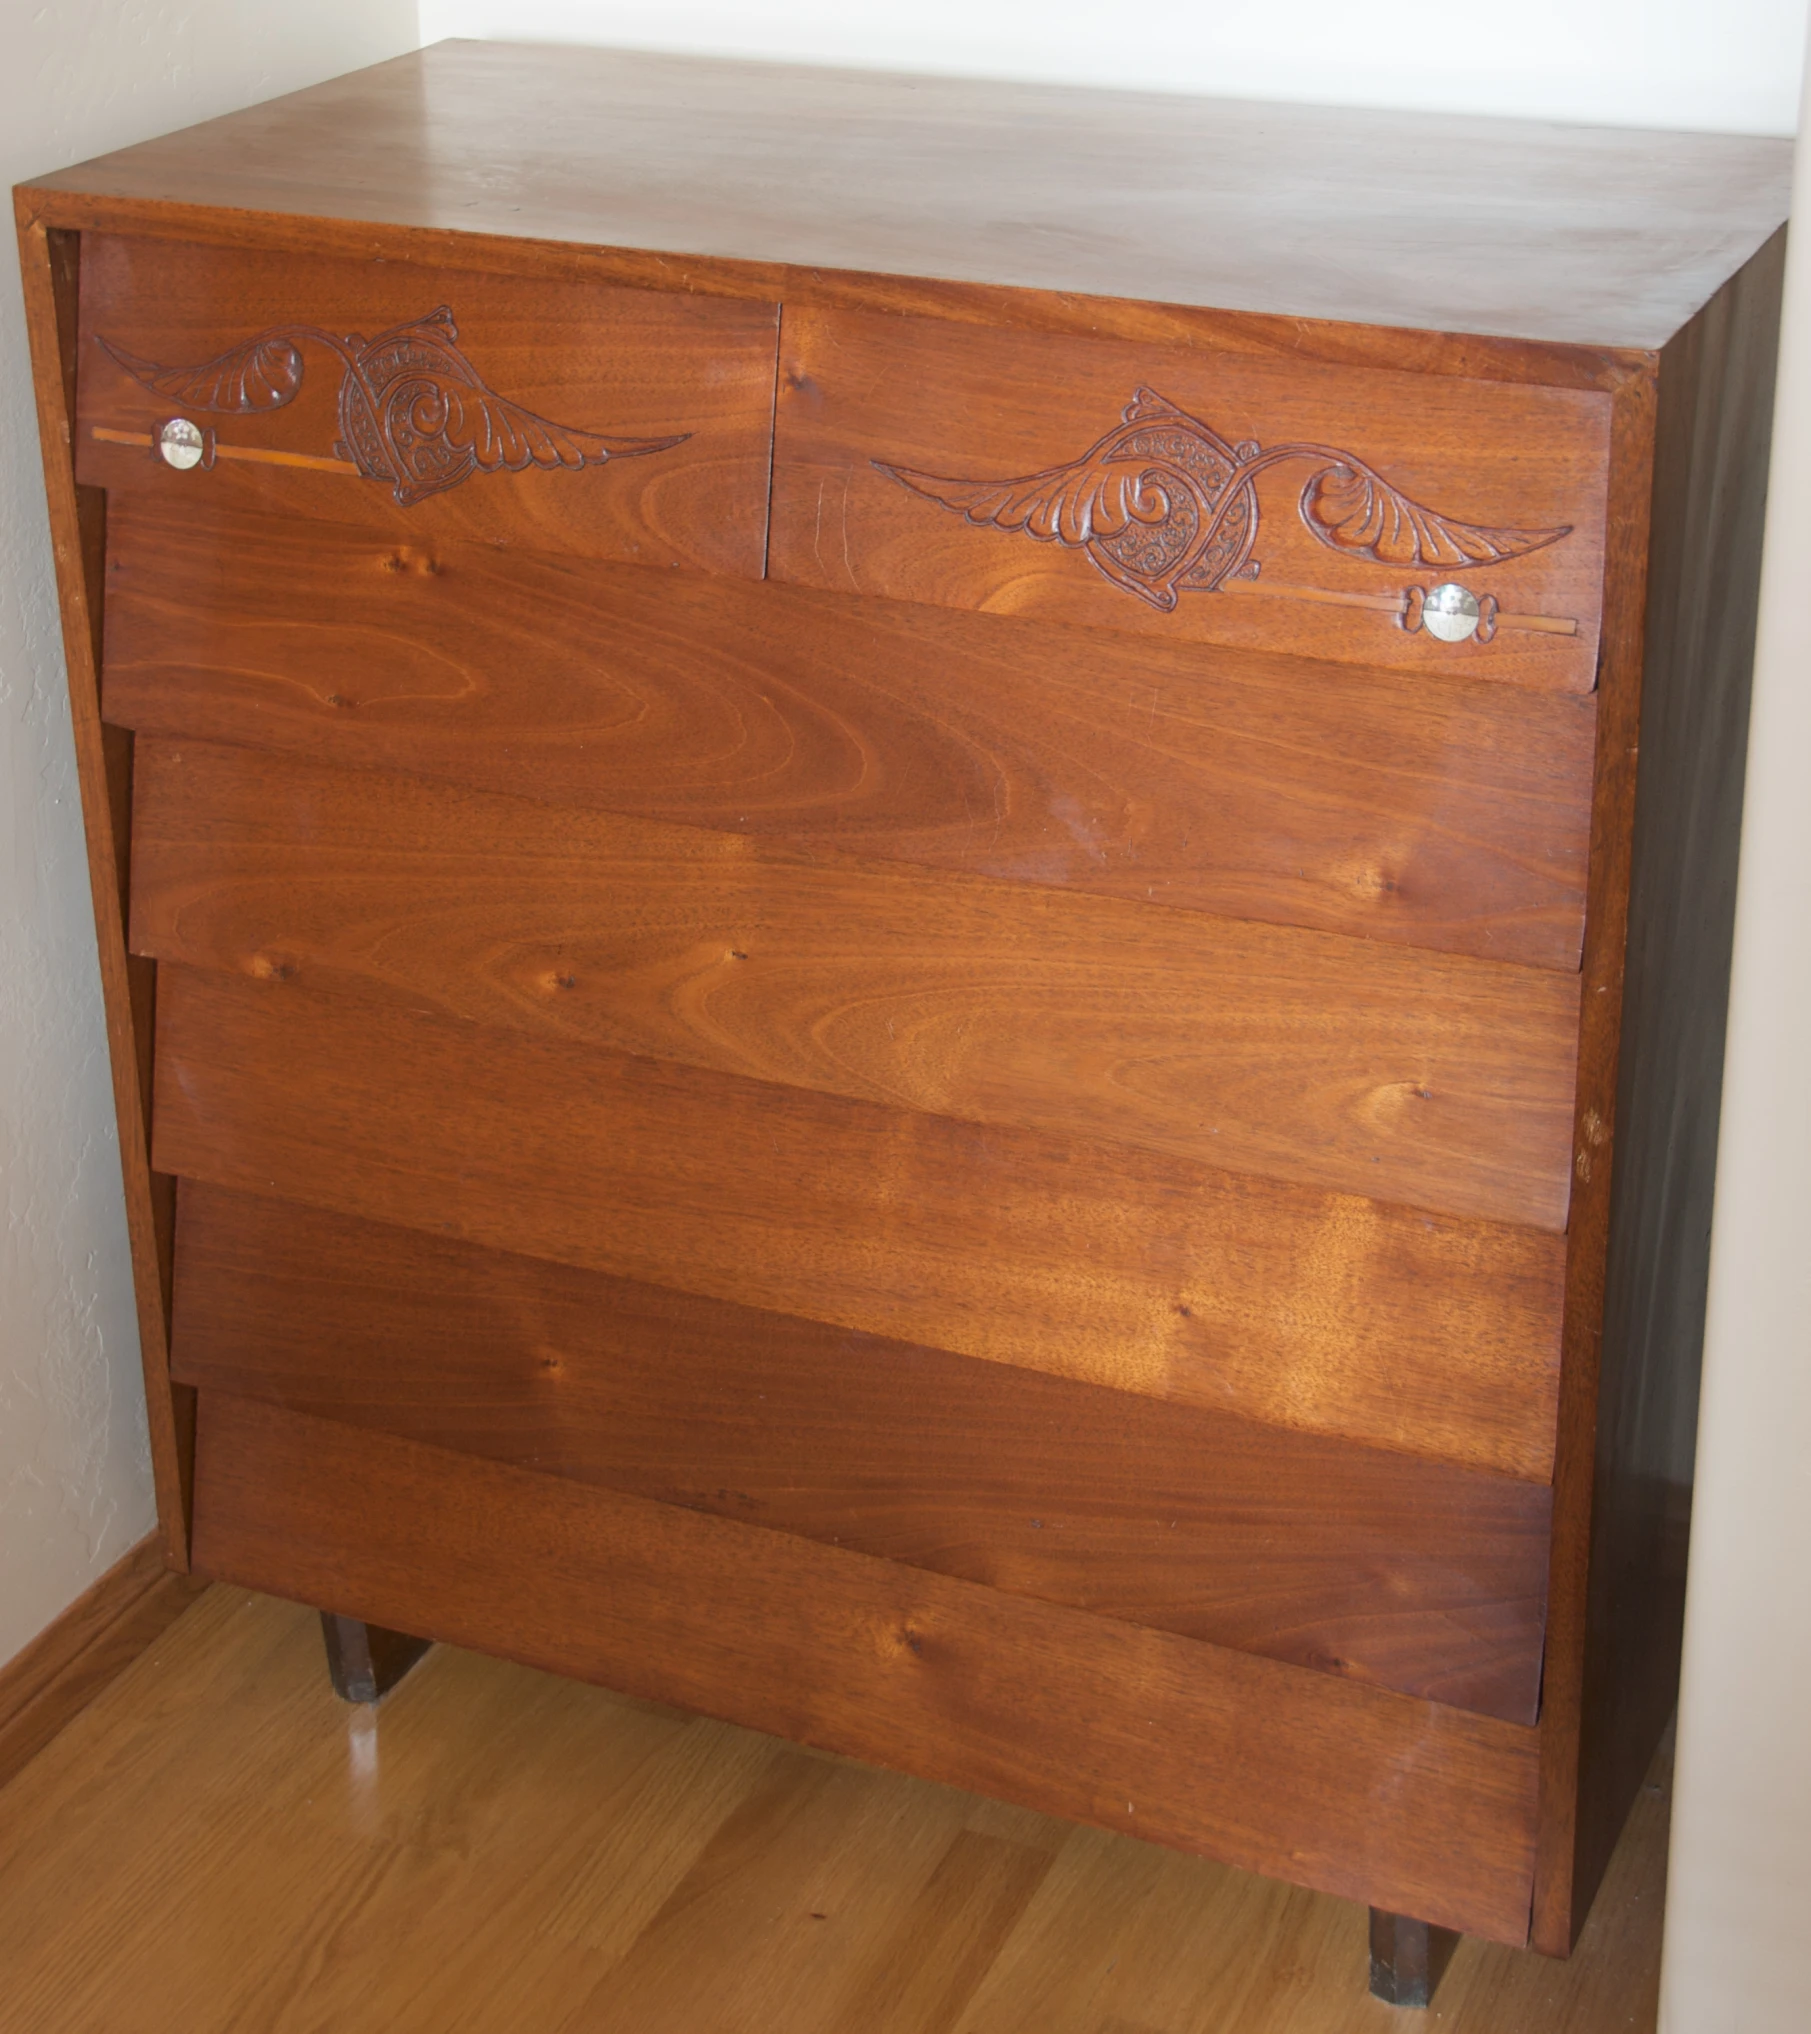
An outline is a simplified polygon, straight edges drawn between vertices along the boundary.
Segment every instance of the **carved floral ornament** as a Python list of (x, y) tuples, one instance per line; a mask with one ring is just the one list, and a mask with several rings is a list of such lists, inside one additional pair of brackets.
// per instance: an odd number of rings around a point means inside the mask
[(102, 349), (140, 385), (192, 411), (247, 416), (281, 409), (293, 401), (304, 383), (304, 345), (317, 344), (334, 353), (343, 368), (338, 400), (340, 435), (331, 459), (219, 446), (212, 435), (175, 418), (166, 427), (160, 448), (173, 465), (212, 465), (217, 455), (332, 468), (350, 463), (361, 476), (388, 484), (397, 503), (406, 507), (465, 482), (474, 472), (522, 471), (530, 467), (568, 470), (671, 449), (689, 434), (646, 440), (618, 439), (552, 422), (491, 389), (459, 347), (454, 313), (446, 305), (368, 340), (300, 324), (272, 328), (201, 365), (169, 367), (143, 360), (100, 338)]
[[(938, 477), (874, 460), (879, 471), (968, 521), (1081, 550), (1112, 584), (1165, 612), (1174, 612), (1183, 593), (1212, 592), (1258, 577), (1259, 476), (1273, 467), (1306, 462), (1312, 466), (1297, 498), (1302, 521), (1319, 543), (1338, 553), (1388, 567), (1458, 570), (1506, 562), (1560, 541), (1572, 526), (1527, 531), (1463, 521), (1418, 504), (1353, 455), (1322, 445), (1234, 443), (1149, 388), (1138, 389), (1119, 423), (1072, 464), (1012, 479)], [(1405, 629), (1427, 628), (1446, 640), (1491, 640), (1500, 619), (1570, 634), (1574, 625), (1541, 617), (1501, 617), (1495, 596), (1448, 585), (1408, 588), (1393, 603)]]

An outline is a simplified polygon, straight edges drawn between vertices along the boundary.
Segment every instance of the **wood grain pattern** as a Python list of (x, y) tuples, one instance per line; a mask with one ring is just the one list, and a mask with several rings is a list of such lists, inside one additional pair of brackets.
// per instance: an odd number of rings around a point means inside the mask
[(1579, 1737), (1591, 1525), (1594, 1435), (1603, 1317), (1603, 1278), (1610, 1215), (1617, 1070), (1626, 946), (1631, 827), (1637, 759), (1648, 562), (1646, 518), (1652, 507), (1657, 372), (1629, 382), (1617, 395), (1610, 482), (1612, 502), (1605, 588), (1606, 659), (1600, 681), (1601, 737), (1595, 764), (1590, 878), (1574, 1141), (1574, 1188), (1569, 1232), (1564, 1343), (1554, 1478), (1555, 1521), (1540, 1729), (1542, 1800), (1531, 1933), (1533, 1944), (1551, 1955), (1566, 1955), (1574, 1933), (1573, 1906)]
[(1549, 1492), (1542, 1486), (1362, 1448), (597, 1274), (188, 1181), (182, 1191), (173, 1362), (188, 1383), (809, 1538), (1521, 1722), (1534, 1721), (1543, 1621)]
[(185, 1389), (172, 1386), (168, 1370), (168, 1280), (173, 1196), (152, 1172), (148, 1159), (150, 1038), (153, 995), (147, 969), (133, 970), (125, 941), (130, 844), (122, 825), (129, 802), (130, 746), (102, 726), (100, 693), (106, 501), (98, 492), (77, 486), (71, 456), (76, 384), (74, 364), (79, 313), (79, 236), (21, 221), (20, 257), (79, 783), (113, 1086), (158, 1515), (173, 1567), (185, 1570), (195, 1405)]
[(1563, 1243), (1554, 1236), (1231, 1175), (1128, 1147), (959, 1123), (452, 1021), (373, 993), (162, 968), (155, 1147), (168, 1171), (1022, 1366), (1542, 1480), (1550, 1467)]
[[(932, 1777), (1434, 1918), (1443, 1924), (1516, 1941), (1526, 1929), (1534, 1792), (1533, 1735), (1523, 1728), (692, 1512), (525, 1472), (214, 1393), (201, 1403), (195, 1557), (204, 1572), (394, 1624), (403, 1608), (432, 1634), (858, 1756), (880, 1756)], [(485, 1521), (510, 1517), (506, 1546)]]
[(416, 772), (485, 788), (997, 877), (1573, 970), (1579, 961), (1595, 703), (1458, 680), (1436, 688), (1313, 662), (1143, 641), (921, 607), (447, 545), (399, 545), (354, 529), (245, 516), (164, 519), (117, 501), (109, 525), (106, 711), (139, 731), (250, 743), (320, 760)]
[[(23, 2025), (131, 2026), (135, 2034), (230, 2034), (295, 2018), (297, 1970), (307, 1970), (305, 2009), (325, 2024), (435, 2034), (465, 2019), (486, 2028), (583, 2026), (596, 2034), (684, 2034), (731, 2025), (741, 2034), (1222, 2034), (1382, 2034), (1408, 2023), (1365, 1995), (1365, 1909), (1107, 1832), (1087, 1829), (454, 1648), (438, 1647), (371, 1727), (332, 1700), (319, 1673), (319, 1624), (311, 1611), (224, 1585), (212, 1590), (5, 1793), (9, 1843), (0, 1855), (0, 1957)], [(1669, 1805), (1664, 1752), (1642, 1793), (1594, 1914), (1567, 1964), (1470, 1937), (1460, 1943), (1439, 1999), (1442, 2034), (1651, 2034), (1660, 1959)]]
[[(492, 47), (436, 51), (60, 175), (18, 198), (162, 1510), (179, 1559), (194, 1390), (164, 1360), (171, 1187), (146, 1152), (150, 1034), (161, 1032), (158, 1146), (237, 1187), (572, 1261), (547, 1278), (630, 1277), (755, 1301), (812, 1332), (902, 1337), (998, 1387), (1131, 1390), (1148, 1417), (1251, 1420), (1276, 1444), (1397, 1449), (1404, 1477), (1445, 1460), (1553, 1478), (1555, 1507), (1533, 1876), (1534, 1940), (1570, 1943), (1670, 1692), (1767, 363), (1776, 280), (1770, 253), (1716, 297), (1784, 210), (1785, 147), (1231, 107)], [(708, 360), (707, 330), (749, 334), (745, 468), (762, 469), (778, 303), (797, 331), (857, 335), (785, 394), (794, 432), (826, 387), (890, 415), (899, 439), (828, 445), (823, 472), (851, 485), (890, 461), (929, 476), (1001, 479), (1075, 458), (1152, 384), (1233, 440), (1298, 436), (1350, 452), (1419, 503), (1484, 525), (1578, 522), (1572, 505), (1542, 507), (1563, 440), (1605, 547), (1601, 705), (1580, 639), (1506, 625), (1537, 603), (1499, 604), (1491, 642), (1392, 672), (1348, 661), (1352, 622), (1390, 611), (1294, 600), (1298, 643), (1327, 634), (1316, 657), (1162, 639), (1263, 592), (1181, 592), (1173, 613), (1111, 587), (1079, 551), (968, 527), (955, 512), (892, 482), (885, 517), (946, 531), (929, 575), (884, 598), (761, 583), (736, 486), (603, 530), (601, 563), (524, 524), (465, 523), (470, 507), (607, 482), (651, 488), (654, 462), (486, 478), (406, 510), (335, 466), (262, 467), (283, 514), (214, 515), (260, 464), (150, 473), (148, 448), (87, 440), (87, 453), (123, 462), (78, 490), (70, 461), (82, 303), (80, 241), (112, 234), (146, 283), (147, 318), (177, 327), (208, 308), (169, 274), (224, 278), (212, 311), (275, 298), (305, 269), (346, 280), (345, 329), (373, 332), (373, 290), (428, 271), (480, 287), (498, 312), (491, 339), (461, 325), (489, 384), (575, 426), (679, 434), (556, 401), (513, 300), (585, 343), (601, 328), (573, 305), (672, 340), (636, 355), (657, 383)], [(1185, 932), (1241, 920), (1249, 1014), (1282, 980), (1263, 957), (1358, 934), (1366, 969), (1428, 966), (1403, 947), (1551, 970), (1583, 999), (1565, 1244), (1556, 1235), (1346, 1193), (1362, 1143), (1306, 1147), (1309, 1109), (1252, 1163), (1301, 1178), (1205, 1166), (1125, 1125), (1037, 1116), (1010, 1050), (904, 1085), (875, 1026), (777, 1050), (827, 951), (828, 900), (982, 897), (1021, 934), (1011, 989), (1050, 999), (1029, 929), (1091, 930), (1102, 953), (1112, 922), (1162, 918), (1172, 1012), (1203, 970)], [(128, 961), (124, 819), (150, 736), (509, 795), (585, 830), (596, 816), (705, 832), (691, 846), (734, 862), (763, 943), (783, 920), (788, 987), (674, 973), (674, 932), (715, 941), (719, 883), (688, 861), (638, 889), (652, 952), (629, 1033), (552, 1037), (522, 1021), (534, 998), (461, 1004), (431, 971), (383, 976), (336, 917), (295, 980)], [(1058, 2026), (1044, 1947), (1103, 1946), (1098, 1901), (1066, 1892), (995, 1962), (970, 2009), (883, 1957), (836, 1995), (884, 2028), (897, 2011), (963, 2021), (946, 2034)], [(926, 1921), (954, 1969), (980, 1968), (952, 1918), (972, 1887), (981, 1938), (1012, 1930), (1044, 1881), (973, 1846)], [(692, 1970), (719, 1911), (695, 1884), (618, 1984), (638, 2034), (657, 2034), (664, 1972)], [(1260, 587), (1300, 554), (1353, 582), (1297, 590), (1366, 598), (1333, 555), (1263, 495)], [(996, 921), (965, 902), (883, 956), (895, 996), (929, 949), (972, 951)], [(1087, 1992), (1092, 2021), (1166, 2029), (1177, 2015), (1104, 1977)], [(811, 573), (844, 569), (840, 499), (813, 509)], [(789, 1812), (764, 1801), (709, 1868), (737, 1878), (759, 1831)], [(1499, 683), (1507, 643), (1574, 660)], [(1085, 589), (1040, 619), (975, 609)], [(1551, 572), (1575, 539), (1508, 559), (1504, 572)], [(290, 1991), (244, 1993), (246, 2024), (273, 2023)], [(710, 1065), (672, 1063), (727, 1012)], [(976, 544), (1019, 560), (969, 585)], [(861, 1559), (799, 1536), (763, 1535), (813, 1558)], [(606, 348), (589, 345), (585, 373), (624, 387)], [(975, 1580), (895, 1567), (904, 1588)], [(1086, 1607), (1010, 1601), (1019, 1612), (1088, 1618)], [(601, 1497), (582, 1483), (531, 1479), (575, 1502)]]
[(348, 248), (393, 250), (404, 232), (467, 247), (480, 237), (567, 268), (595, 253), (633, 260), (656, 287), (720, 287), (741, 268), (793, 267), (786, 289), (767, 274), (754, 284), (776, 299), (851, 270), (882, 284), (921, 277), (1068, 305), (1078, 321), (1102, 315), (1075, 295), (1261, 314), (1281, 350), (1377, 344), (1354, 323), (1457, 335), (1452, 351), (1489, 358), (1491, 332), (1549, 342), (1645, 347), (1660, 345), (1786, 216), (1791, 147), (1773, 138), (1636, 132), (1477, 118), (1245, 102), (579, 49), (450, 42), (38, 180), (33, 197), (87, 193), (150, 212), (204, 212), (215, 231), (297, 242), (328, 229)]
[[(795, 583), (1181, 640), (1227, 643), (1411, 671), (1432, 691), (1450, 674), (1585, 693), (1595, 684), (1609, 410), (1602, 395), (1223, 359), (1211, 363), (1148, 348), (788, 307), (783, 320), (769, 572)], [(1182, 586), (1166, 612), (1137, 576), (1117, 584), (1100, 565), (1125, 572), (1125, 540), (1094, 538), (1099, 557), (1077, 547), (1088, 530), (1115, 527), (1107, 506), (1072, 504), (1041, 542), (1022, 525), (1025, 501), (1051, 499), (1050, 479), (1012, 489), (1018, 525), (997, 528), (979, 507), (952, 514), (950, 481), (902, 480), (900, 472), (998, 483), (1068, 467), (1115, 428), (1141, 390), (1140, 414), (1177, 407), (1219, 434), (1226, 505), (1246, 531), (1216, 569), (1231, 572), (1216, 592)], [(1390, 565), (1319, 542), (1292, 506), (1295, 489), (1344, 455), (1366, 464), (1425, 507), (1520, 535), (1528, 554), (1474, 567), (1419, 556)], [(1160, 416), (1131, 441), (1150, 465), (1116, 467), (1126, 486), (1147, 471), (1130, 524), (1148, 549), (1169, 535), (1188, 469), (1164, 451), (1180, 433)], [(1402, 625), (1406, 592), (1456, 579), (1505, 611), (1492, 640), (1449, 644)], [(1249, 496), (1228, 482), (1234, 445), (1320, 447), (1303, 471), (1256, 478)], [(1261, 573), (1246, 577), (1252, 544)]]
[(1676, 1697), (1734, 906), (1784, 252), (1783, 235), (1758, 253), (1664, 352), (1653, 419), (1653, 552), (1647, 580), (1643, 667), (1622, 673), (1623, 698), (1606, 702), (1607, 731), (1640, 723), (1609, 799), (1628, 846), (1605, 860), (1627, 888), (1616, 1050), (1586, 1037), (1584, 1066), (1598, 1081), (1599, 1127), (1582, 1126), (1575, 1168), (1599, 1190), (1592, 1231), (1602, 1253), (1580, 1324), (1602, 1319), (1597, 1363), (1576, 1362), (1592, 1388), (1589, 1404), (1567, 1414), (1565, 1493), (1575, 1564), (1566, 1577), (1566, 1652), (1578, 1693), (1558, 1712), (1577, 1735), (1555, 1735), (1560, 1789), (1576, 1786), (1574, 1818), (1560, 1818), (1566, 1869), (1542, 1870), (1536, 1939), (1562, 1943), (1577, 1935)]
[(154, 1532), (133, 1547), (0, 1669), (0, 1787), (4, 1787), (188, 1608), (206, 1585), (169, 1569), (163, 1534)]
[(137, 775), (132, 942), (142, 954), (251, 975), (346, 973), (458, 1016), (779, 1083), (968, 1119), (1118, 1140), (1240, 1171), (1559, 1230), (1565, 1225), (1578, 993), (1575, 977), (1312, 934), (804, 852), (728, 835), (500, 798), (392, 775), (336, 771), (207, 743), (144, 742)]
[(728, 257), (675, 258), (654, 249), (539, 241), (460, 226), (375, 222), (103, 192), (101, 173), (89, 194), (57, 189), (54, 176), (15, 186), (15, 216), (29, 225), (233, 250), (283, 249), (335, 259), (370, 257), (529, 279), (552, 279), (759, 302), (933, 317), (994, 328), (1130, 339), (1195, 350), (1450, 375), (1518, 384), (1613, 391), (1654, 364), (1652, 347), (1359, 324), (1156, 301), (846, 269), (822, 269)]
[[(307, 261), (288, 251), (261, 256), (102, 235), (84, 236), (76, 462), (83, 481), (140, 496), (166, 519), (198, 501), (374, 524), (396, 542), (452, 537), (760, 577), (764, 568), (777, 307), (548, 282), (527, 286), (473, 273), (394, 263)], [(359, 471), (378, 453), (396, 463), (402, 448), (364, 444), (340, 408), (340, 389), (360, 377), (322, 341), (295, 335), (297, 326), (372, 340), (443, 306), (454, 314), (460, 351), (495, 392), (542, 420), (629, 446), (603, 465), (485, 471), (419, 499)], [(207, 363), (268, 331), (294, 347), (299, 386), (280, 407), (262, 384), (247, 397), (267, 405), (243, 416), (147, 387), (116, 355), (173, 368)], [(477, 393), (433, 364), (396, 369), (408, 419), (403, 438), (429, 472), (442, 387), (475, 404)], [(214, 431), (222, 451), (213, 467), (176, 471), (142, 443), (174, 413)], [(454, 422), (463, 443), (514, 429), (510, 415)], [(389, 414), (381, 403), (371, 419), (375, 435)]]
[[(454, 2026), (583, 2026), (600, 2034), (682, 2034), (732, 2025), (742, 2034), (1229, 2034), (1386, 2034), (1405, 2023), (1366, 1995), (1364, 1908), (1125, 1837), (1097, 1832), (454, 1648), (436, 1648), (371, 1730), (342, 1711), (322, 1682), (314, 1613), (221, 1584), (93, 1705), (4, 1795), (11, 1839), (0, 1862), (0, 1955), (25, 2026), (130, 2026), (135, 2034), (229, 2034), (294, 2018), (296, 1971), (307, 1970), (307, 2010), (337, 2027), (383, 2020), (413, 2034)], [(1667, 1760), (1661, 1755), (1577, 1951), (1566, 1965), (1465, 1937), (1440, 1992), (1442, 2034), (1644, 2034), (1654, 2023), (1667, 1847)]]

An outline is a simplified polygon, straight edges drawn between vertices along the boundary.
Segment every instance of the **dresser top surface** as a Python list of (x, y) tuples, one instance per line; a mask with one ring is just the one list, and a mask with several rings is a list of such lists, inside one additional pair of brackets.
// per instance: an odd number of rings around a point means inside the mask
[(834, 269), (1599, 346), (1657, 347), (1672, 335), (1783, 221), (1793, 145), (1783, 140), (1275, 104), (520, 44), (453, 41), (35, 180), (39, 190)]

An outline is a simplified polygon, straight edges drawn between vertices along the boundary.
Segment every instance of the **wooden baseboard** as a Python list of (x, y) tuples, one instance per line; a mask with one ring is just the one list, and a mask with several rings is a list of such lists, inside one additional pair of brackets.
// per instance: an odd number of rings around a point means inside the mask
[(166, 1565), (164, 1536), (156, 1531), (137, 1544), (0, 1671), (0, 1787), (4, 1785), (178, 1617), (208, 1585), (198, 1579), (173, 1572)]

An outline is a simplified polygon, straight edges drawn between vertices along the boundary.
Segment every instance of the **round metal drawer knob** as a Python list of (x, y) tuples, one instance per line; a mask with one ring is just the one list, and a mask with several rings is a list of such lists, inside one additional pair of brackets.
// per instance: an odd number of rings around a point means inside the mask
[(204, 450), (203, 434), (198, 426), (185, 418), (177, 417), (164, 422), (158, 434), (158, 449), (166, 463), (179, 470), (192, 469), (202, 461)]
[(1456, 643), (1470, 639), (1478, 630), (1482, 612), (1480, 600), (1463, 586), (1448, 582), (1432, 588), (1425, 597), (1421, 615), (1421, 624), (1428, 634), (1443, 642)]

